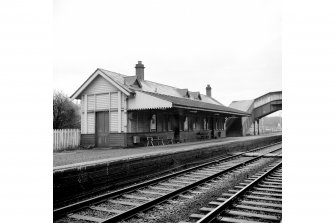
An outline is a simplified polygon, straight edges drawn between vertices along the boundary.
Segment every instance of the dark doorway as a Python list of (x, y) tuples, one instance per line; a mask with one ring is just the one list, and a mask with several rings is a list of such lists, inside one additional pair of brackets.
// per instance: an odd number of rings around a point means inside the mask
[(179, 115), (174, 115), (173, 122), (174, 138), (175, 142), (180, 142), (180, 120)]
[(108, 141), (109, 125), (109, 113), (107, 112), (97, 112), (96, 115), (96, 146), (99, 147), (103, 147), (108, 145)]
[(241, 117), (237, 118), (231, 119), (231, 124), (229, 124), (227, 125), (226, 134), (227, 137), (232, 137), (243, 136), (243, 135), (242, 118)]
[(211, 133), (210, 133), (211, 135), (211, 139), (214, 139), (214, 130), (215, 126), (214, 119), (212, 116), (210, 119), (210, 129)]

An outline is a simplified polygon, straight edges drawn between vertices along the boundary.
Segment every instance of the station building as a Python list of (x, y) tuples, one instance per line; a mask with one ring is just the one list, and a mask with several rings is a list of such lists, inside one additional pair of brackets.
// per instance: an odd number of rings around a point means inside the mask
[[(139, 145), (145, 145), (148, 136), (157, 137), (175, 142), (183, 142), (194, 141), (206, 138), (217, 138), (226, 137), (226, 130), (225, 123), (228, 118), (233, 117), (241, 119), (241, 117), (250, 115), (250, 114), (239, 110), (227, 107), (223, 105), (212, 97), (210, 84), (206, 86), (206, 95), (196, 92), (189, 91), (187, 88), (182, 89), (146, 80), (144, 77), (144, 66), (140, 60), (135, 67), (136, 76), (128, 76), (121, 74), (98, 68), (75, 92), (71, 97), (72, 100), (79, 99), (81, 103), (81, 145), (94, 145), (98, 147), (127, 147)], [(234, 128), (243, 128), (239, 125)]]

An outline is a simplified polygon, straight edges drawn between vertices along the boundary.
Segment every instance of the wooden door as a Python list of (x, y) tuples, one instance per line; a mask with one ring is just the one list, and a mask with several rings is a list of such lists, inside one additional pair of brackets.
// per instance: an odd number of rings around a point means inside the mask
[(109, 124), (109, 113), (107, 112), (97, 112), (96, 115), (96, 143), (97, 147), (103, 147), (108, 146), (108, 142)]

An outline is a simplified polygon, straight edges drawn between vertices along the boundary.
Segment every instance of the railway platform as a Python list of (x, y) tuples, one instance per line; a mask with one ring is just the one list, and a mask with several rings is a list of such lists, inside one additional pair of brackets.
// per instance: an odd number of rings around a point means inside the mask
[[(281, 134), (272, 134), (270, 135), (226, 138), (222, 140), (211, 140), (198, 142), (177, 144), (160, 146), (130, 149), (110, 150), (104, 149), (84, 151), (83, 153), (70, 153), (66, 154), (68, 160), (78, 161), (80, 156), (86, 156), (86, 160), (82, 162), (76, 162), (65, 165), (55, 166), (53, 172), (54, 204), (61, 205), (65, 202), (80, 198), (80, 196), (105, 190), (114, 190), (128, 184), (156, 177), (174, 170), (178, 170), (203, 163), (220, 157), (224, 157), (234, 153), (242, 152), (263, 146), (279, 142), (282, 140)], [(101, 159), (102, 155), (107, 158)], [(54, 157), (59, 155), (55, 154)]]
[(207, 140), (192, 142), (163, 145), (143, 147), (131, 148), (114, 149), (104, 148), (98, 148), (87, 150), (81, 150), (69, 151), (57, 152), (53, 154), (53, 162), (54, 170), (58, 170), (71, 168), (75, 168), (81, 166), (94, 165), (95, 163), (99, 163), (110, 162), (118, 160), (126, 160), (143, 156), (145, 156), (166, 153), (174, 153), (180, 151), (186, 151), (213, 145), (220, 144), (224, 145), (225, 143), (241, 141), (241, 142), (246, 141), (252, 139), (264, 138), (275, 135), (281, 135), (281, 133), (275, 133), (271, 134), (255, 136), (235, 137), (228, 137), (219, 139)]

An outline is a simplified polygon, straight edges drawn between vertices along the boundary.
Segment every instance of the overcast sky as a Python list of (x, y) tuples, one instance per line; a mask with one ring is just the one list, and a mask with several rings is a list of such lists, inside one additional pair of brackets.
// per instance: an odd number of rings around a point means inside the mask
[(252, 99), (271, 91), (282, 90), (281, 63), (281, 1), (265, 0), (256, 0), (180, 1), (169, 0), (163, 1), (132, 1), (128, 0), (112, 1), (54, 0), (53, 38), (54, 74), (54, 89), (61, 90), (69, 96), (98, 68), (102, 68), (127, 75), (134, 75), (136, 62), (141, 60), (145, 66), (145, 79), (156, 82), (182, 88), (187, 88), (191, 91), (199, 91), (205, 95), (206, 84), (210, 84), (212, 88), (212, 96), (227, 106), (234, 100)]

